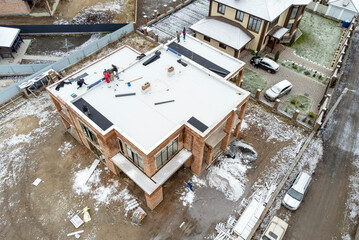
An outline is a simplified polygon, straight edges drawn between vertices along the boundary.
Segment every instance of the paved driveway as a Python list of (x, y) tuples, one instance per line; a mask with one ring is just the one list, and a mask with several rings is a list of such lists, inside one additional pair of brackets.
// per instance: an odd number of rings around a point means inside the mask
[[(249, 52), (244, 52), (240, 60), (246, 62), (247, 68), (256, 72), (264, 77), (267, 81), (267, 87), (262, 91), (264, 92), (270, 87), (282, 80), (287, 79), (293, 84), (293, 88), (291, 92), (287, 95), (281, 98), (282, 103), (291, 95), (304, 95), (308, 97), (313, 100), (311, 111), (315, 112), (317, 111), (317, 107), (322, 98), (325, 91), (326, 85), (323, 84), (288, 69), (282, 66), (281, 65), (278, 72), (274, 74), (269, 73), (262, 69), (253, 67), (250, 63), (250, 59), (254, 56)], [(262, 93), (260, 99), (266, 101)]]

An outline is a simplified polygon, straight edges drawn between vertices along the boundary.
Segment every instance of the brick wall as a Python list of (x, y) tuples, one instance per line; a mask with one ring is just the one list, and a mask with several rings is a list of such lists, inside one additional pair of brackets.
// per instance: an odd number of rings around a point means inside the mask
[(0, 0), (0, 15), (26, 15), (30, 14), (30, 9), (27, 3), (22, 0)]

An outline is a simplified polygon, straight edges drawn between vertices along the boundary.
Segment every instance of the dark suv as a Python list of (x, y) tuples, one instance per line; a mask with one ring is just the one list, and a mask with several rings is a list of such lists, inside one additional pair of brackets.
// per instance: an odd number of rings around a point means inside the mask
[(256, 56), (257, 57), (253, 57), (250, 61), (251, 64), (256, 67), (259, 67), (271, 73), (274, 73), (278, 71), (279, 69), (279, 65), (275, 62), (272, 60), (268, 58), (262, 57), (264, 58), (260, 57)]

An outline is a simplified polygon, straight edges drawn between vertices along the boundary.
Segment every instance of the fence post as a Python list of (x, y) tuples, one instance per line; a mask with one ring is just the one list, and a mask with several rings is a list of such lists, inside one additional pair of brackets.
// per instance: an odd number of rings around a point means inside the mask
[(255, 99), (257, 99), (258, 100), (260, 96), (261, 92), (261, 89), (257, 89), (256, 93), (255, 94)]
[(175, 9), (176, 7), (176, 0), (173, 0), (172, 3), (173, 8)]
[(163, 5), (163, 8), (164, 14), (167, 14), (167, 5), (165, 5), (167, 4)]
[(319, 2), (316, 2), (315, 6), (313, 10), (315, 12), (316, 12), (319, 5)]
[(276, 99), (273, 107), (273, 110), (276, 111), (278, 110), (278, 107), (280, 103), (280, 99)]
[(143, 30), (144, 31), (144, 35), (147, 36), (148, 35), (147, 28), (146, 26)]
[(181, 0), (181, 1), (184, 6), (185, 1), (186, 0)]
[(148, 19), (147, 15), (145, 15), (143, 16), (144, 20), (144, 24), (147, 24), (148, 23)]
[(292, 117), (292, 120), (295, 121), (296, 120), (298, 116), (300, 111), (297, 109), (294, 113)]
[(154, 10), (154, 17), (157, 21), (158, 15), (158, 11), (156, 10)]
[(158, 43), (158, 34), (155, 34), (155, 42)]

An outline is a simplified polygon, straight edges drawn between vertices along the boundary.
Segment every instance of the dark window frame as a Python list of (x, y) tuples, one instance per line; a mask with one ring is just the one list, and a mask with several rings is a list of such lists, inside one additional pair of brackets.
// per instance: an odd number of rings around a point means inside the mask
[(123, 141), (119, 138), (118, 138), (120, 149), (121, 152), (124, 153), (126, 152), (124, 152)]
[(219, 47), (223, 49), (226, 49), (227, 45), (223, 44), (224, 43), (219, 42)]
[(98, 135), (81, 120), (79, 118), (78, 121), (82, 130), (83, 134), (84, 134), (85, 138), (92, 142), (94, 145), (100, 147), (97, 136)]
[[(298, 14), (299, 10), (299, 7), (297, 6), (295, 7), (293, 7), (291, 12), (290, 15), (290, 19), (295, 19)], [(293, 15), (294, 12), (294, 17)]]
[(204, 36), (204, 40), (210, 42), (211, 40), (211, 38), (205, 35)]
[(235, 15), (235, 19), (239, 21), (243, 22), (244, 16), (244, 12), (243, 12), (239, 10), (237, 10)]
[[(251, 15), (248, 20), (248, 22), (247, 29), (257, 33), (259, 33), (261, 27), (262, 21), (263, 20), (257, 17), (255, 17)], [(252, 23), (251, 21), (252, 19)]]
[(178, 136), (175, 138), (168, 144), (157, 153), (155, 157), (156, 164), (157, 170), (161, 168), (163, 166), (170, 160), (172, 159), (172, 157), (176, 155), (179, 151), (178, 145), (178, 141), (179, 137)]
[(225, 14), (226, 6), (226, 5), (219, 3), (218, 2), (217, 12), (223, 15)]
[(143, 160), (141, 155), (140, 155), (127, 144), (125, 143), (126, 152), (127, 154), (127, 158), (135, 165), (142, 170), (144, 170)]

